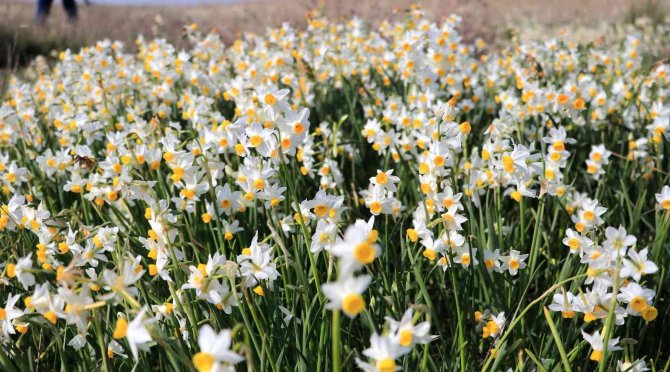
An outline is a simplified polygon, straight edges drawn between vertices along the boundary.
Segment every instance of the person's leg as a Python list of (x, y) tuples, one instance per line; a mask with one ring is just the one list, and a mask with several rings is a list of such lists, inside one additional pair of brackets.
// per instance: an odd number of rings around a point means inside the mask
[(53, 0), (38, 0), (36, 17), (36, 21), (40, 23), (44, 22), (50, 11), (51, 6)]
[(63, 6), (65, 9), (67, 13), (70, 20), (71, 21), (76, 21), (78, 17), (77, 12), (77, 8), (75, 0), (63, 0)]

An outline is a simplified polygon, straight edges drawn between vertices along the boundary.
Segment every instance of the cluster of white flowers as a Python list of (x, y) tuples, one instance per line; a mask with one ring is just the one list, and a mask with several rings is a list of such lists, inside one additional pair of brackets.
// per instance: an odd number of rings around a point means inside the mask
[[(617, 326), (636, 316), (649, 323), (657, 317), (653, 276), (662, 253), (647, 236), (628, 234), (669, 227), (670, 187), (654, 179), (663, 172), (666, 141), (670, 140), (670, 65), (661, 62), (650, 69), (643, 63), (644, 35), (630, 34), (620, 41), (587, 47), (554, 39), (531, 42), (490, 54), (485, 42), (465, 43), (459, 32), (460, 18), (453, 15), (436, 24), (413, 7), (404, 22), (384, 22), (373, 30), (357, 18), (341, 25), (313, 15), (304, 31), (284, 25), (261, 36), (247, 34), (227, 46), (216, 33), (204, 35), (189, 27), (185, 35), (191, 47), (180, 51), (163, 39), (137, 39), (137, 53), (124, 52), (123, 43), (106, 40), (78, 51), (63, 51), (53, 66), (38, 59), (24, 79), (12, 78), (0, 110), (0, 234), (18, 244), (3, 251), (0, 338), (13, 339), (35, 327), (57, 327), (72, 348), (92, 350), (95, 332), (110, 356), (134, 357), (173, 336), (199, 351), (190, 359), (199, 372), (231, 369), (244, 359), (233, 344), (232, 315), (261, 305), (279, 308), (286, 327), (306, 305), (290, 295), (318, 292), (319, 304), (354, 319), (370, 305), (363, 294), (376, 279), (372, 266), (384, 260), (379, 231), (402, 236), (384, 237), (384, 252), (405, 250), (418, 270), (428, 261), (431, 269), (476, 271), (515, 283), (529, 276), (520, 271), (553, 254), (554, 244), (539, 232), (545, 215), (529, 208), (553, 208), (552, 236), (564, 237), (561, 259), (578, 261), (586, 274), (578, 289), (556, 292), (549, 308), (570, 319), (581, 313), (585, 323), (596, 322), (598, 329), (583, 336), (592, 348), (591, 359), (600, 361), (605, 338), (600, 326), (612, 311)], [(384, 332), (371, 332), (370, 346), (356, 362), (365, 371), (395, 371), (397, 359), (432, 339), (428, 320), (420, 323), (410, 307), (399, 322), (388, 318)], [(605, 190), (614, 177), (610, 169), (654, 185), (656, 228), (611, 217), (609, 201), (617, 198)], [(476, 314), (477, 331), (496, 340), (504, 331), (506, 313), (489, 308)], [(95, 330), (101, 318), (115, 320), (112, 333)], [(648, 201), (642, 195), (640, 203), (624, 207), (639, 215)], [(609, 352), (617, 349), (617, 338), (607, 339)]]

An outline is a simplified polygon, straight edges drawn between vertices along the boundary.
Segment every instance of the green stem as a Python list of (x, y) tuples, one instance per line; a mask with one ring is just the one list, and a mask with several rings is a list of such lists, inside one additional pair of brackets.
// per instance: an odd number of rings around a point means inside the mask
[(607, 364), (608, 350), (608, 342), (612, 334), (613, 328), (614, 326), (615, 310), (617, 303), (617, 294), (619, 290), (620, 285), (619, 276), (621, 265), (622, 260), (620, 254), (617, 260), (617, 267), (614, 276), (613, 292), (610, 302), (609, 306), (607, 319), (604, 327), (605, 335), (604, 333), (603, 344), (602, 357), (599, 363), (599, 372), (604, 372)]
[(332, 363), (334, 372), (341, 372), (341, 353), (340, 346), (341, 348), (340, 337), (340, 313), (339, 309), (334, 309), (332, 315), (332, 356), (333, 360)]
[(458, 339), (459, 345), (460, 363), (461, 371), (463, 372), (466, 370), (465, 355), (465, 345), (463, 325), (463, 317), (460, 309), (458, 284), (453, 270), (450, 270), (451, 276), (452, 287), (454, 292), (454, 296), (457, 313), (458, 321)]

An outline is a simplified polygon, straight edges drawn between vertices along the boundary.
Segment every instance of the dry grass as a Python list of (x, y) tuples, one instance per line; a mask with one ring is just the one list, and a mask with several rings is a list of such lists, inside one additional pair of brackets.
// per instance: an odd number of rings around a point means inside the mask
[[(227, 40), (231, 40), (243, 32), (263, 33), (267, 26), (279, 26), (285, 21), (297, 26), (304, 26), (306, 13), (312, 9), (319, 9), (333, 21), (358, 16), (376, 25), (382, 20), (403, 16), (403, 10), (408, 8), (414, 1), (406, 0), (341, 0), (333, 1), (305, 0), (245, 1), (235, 4), (187, 6), (126, 6), (80, 5), (80, 21), (73, 25), (69, 24), (59, 1), (54, 4), (51, 16), (46, 26), (38, 27), (33, 23), (35, 4), (31, 2), (18, 2), (14, 0), (0, 0), (0, 49), (0, 66), (17, 65), (17, 54), (24, 57), (18, 63), (23, 63), (36, 54), (46, 54), (51, 50), (84, 45), (106, 38), (121, 40), (131, 45), (139, 33), (146, 36), (159, 35), (180, 46), (181, 41), (181, 27), (194, 22), (199, 24), (202, 30), (216, 29)], [(565, 25), (588, 25), (625, 18), (633, 7), (642, 3), (657, 3), (659, 0), (474, 0), (427, 0), (420, 3), (430, 18), (439, 19), (453, 13), (461, 15), (468, 28), (462, 31), (466, 38), (483, 37), (489, 41), (506, 34), (510, 27), (530, 22), (548, 26)]]
[[(286, 0), (264, 1), (260, 0), (232, 4), (187, 6), (167, 6), (135, 7), (94, 5), (90, 6), (80, 6), (81, 21), (73, 27), (67, 24), (64, 13), (59, 4), (54, 4), (47, 29), (38, 32), (57, 32), (88, 41), (109, 37), (131, 40), (138, 34), (150, 35), (156, 31), (155, 19), (158, 14), (164, 20), (161, 32), (169, 37), (179, 37), (179, 26), (196, 21), (205, 29), (215, 28), (230, 38), (243, 31), (262, 32), (266, 26), (277, 26), (286, 21), (296, 24), (303, 24), (305, 15), (310, 9), (319, 8), (331, 19), (348, 18), (355, 15), (375, 23), (391, 17), (416, 1), (405, 0), (382, 1), (378, 0), (348, 0), (328, 1), (306, 0)], [(452, 13), (463, 16), (467, 24), (481, 28), (477, 32), (490, 32), (497, 28), (529, 19), (544, 24), (557, 24), (569, 22), (590, 23), (613, 20), (622, 16), (635, 4), (642, 1), (628, 0), (477, 0), (472, 1), (458, 0), (427, 0), (420, 3), (431, 18), (437, 19)], [(12, 26), (25, 25), (34, 29), (32, 22), (35, 4), (5, 0), (0, 0), (0, 19)]]

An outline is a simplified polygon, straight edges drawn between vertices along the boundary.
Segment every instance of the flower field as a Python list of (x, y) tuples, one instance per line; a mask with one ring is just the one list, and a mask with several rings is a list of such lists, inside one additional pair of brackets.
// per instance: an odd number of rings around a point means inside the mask
[(454, 15), (435, 23), (414, 6), (403, 20), (371, 26), (356, 18), (341, 24), (311, 13), (306, 29), (285, 26), (224, 44), (219, 35), (201, 33), (194, 24), (183, 31), (190, 47), (179, 50), (165, 40), (137, 38), (136, 50), (106, 39), (79, 51), (62, 51), (53, 61), (39, 58), (10, 82), (0, 105), (0, 279), (0, 366), (3, 371), (256, 371), (535, 370), (666, 371), (670, 369), (670, 289), (670, 61), (658, 57), (662, 46), (670, 41), (670, 22), (615, 28), (599, 39), (574, 41), (547, 34), (500, 48), (460, 38), (461, 19)]

